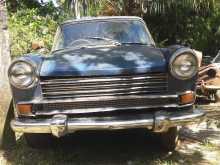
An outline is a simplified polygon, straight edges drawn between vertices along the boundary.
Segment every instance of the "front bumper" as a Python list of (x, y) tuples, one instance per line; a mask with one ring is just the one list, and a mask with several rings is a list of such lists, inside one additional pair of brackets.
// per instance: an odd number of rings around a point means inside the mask
[(139, 114), (122, 116), (102, 117), (73, 118), (68, 118), (67, 115), (55, 115), (50, 119), (21, 119), (17, 118), (17, 119), (11, 121), (11, 125), (12, 129), (16, 132), (27, 133), (51, 133), (55, 136), (59, 137), (64, 135), (67, 133), (72, 133), (76, 131), (83, 130), (110, 130), (119, 129), (142, 128), (146, 128), (151, 130), (155, 132), (162, 132), (166, 130), (170, 127), (191, 124), (200, 122), (204, 119), (205, 115), (203, 111), (196, 109), (193, 110), (185, 111), (178, 110), (180, 111), (171, 112), (163, 111), (158, 111), (154, 113), (148, 114)]

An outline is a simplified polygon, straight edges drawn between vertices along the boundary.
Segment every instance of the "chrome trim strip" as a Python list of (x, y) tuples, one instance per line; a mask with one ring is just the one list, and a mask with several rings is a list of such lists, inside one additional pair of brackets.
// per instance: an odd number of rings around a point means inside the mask
[(154, 108), (182, 108), (194, 105), (192, 104), (179, 105), (177, 104), (168, 104), (166, 105), (162, 105), (164, 106), (158, 105), (141, 106), (139, 107), (120, 107), (116, 108), (112, 107), (102, 108), (96, 108), (78, 109), (60, 110), (54, 110), (40, 111), (35, 112), (35, 115), (48, 115), (65, 114), (78, 114), (93, 113), (97, 113), (97, 112), (101, 113), (106, 112), (110, 112), (122, 110), (142, 110)]
[(157, 79), (162, 80), (163, 80), (167, 78), (167, 76), (162, 76), (164, 77), (160, 76), (161, 77), (157, 76), (153, 77), (147, 76), (143, 77), (139, 77), (123, 78), (125, 77), (119, 78), (113, 78), (115, 77), (109, 78), (101, 78), (97, 79), (99, 78), (94, 79), (94, 78), (84, 80), (86, 79), (82, 78), (81, 80), (77, 80), (77, 77), (76, 79), (72, 78), (60, 79), (44, 80), (40, 82), (41, 85), (48, 84), (66, 84), (73, 83), (71, 84), (84, 83), (88, 83), (105, 82), (110, 82), (115, 81), (113, 82), (122, 81), (141, 80), (150, 80), (148, 79), (156, 80), (154, 79), (159, 80)]
[[(168, 95), (158, 95), (154, 94), (156, 95), (136, 95), (118, 96), (108, 96), (90, 97), (78, 98), (60, 99), (47, 100), (45, 99), (35, 99), (35, 100), (19, 102), (18, 104), (36, 104), (53, 103), (59, 103), (76, 102), (80, 102), (97, 101), (106, 101), (110, 100), (127, 99), (139, 99), (143, 98), (150, 99), (154, 99), (171, 98), (178, 98), (179, 95), (178, 94)], [(180, 93), (183, 94), (185, 93)]]
[(96, 82), (97, 80), (104, 81), (108, 80), (112, 81), (119, 80), (131, 80), (138, 79), (155, 78), (167, 78), (167, 74), (165, 73), (141, 73), (143, 74), (126, 75), (121, 75), (105, 76), (89, 77), (69, 77), (55, 78), (51, 77), (53, 78), (48, 77), (50, 78), (43, 80), (44, 82), (59, 81), (73, 80), (74, 82), (78, 80), (84, 82)]
[(76, 86), (72, 84), (68, 84), (70, 85), (64, 87), (61, 85), (44, 85), (41, 87), (45, 90), (54, 90), (55, 87), (56, 89), (56, 90), (79, 89), (86, 89), (103, 88), (101, 89), (106, 88), (115, 87), (117, 88), (125, 86), (131, 87), (133, 86), (135, 87), (137, 85), (146, 85), (148, 87), (152, 87), (150, 86), (154, 87), (153, 85), (159, 84), (163, 84), (167, 86), (168, 82), (160, 82), (156, 81), (158, 82), (147, 82), (125, 83), (109, 83), (97, 84), (93, 84), (96, 86), (91, 86), (91, 83), (90, 85)]
[[(70, 94), (74, 95), (81, 94), (86, 94), (90, 93), (96, 95), (94, 94), (99, 93), (103, 94), (105, 93), (112, 94), (110, 93), (116, 94), (118, 94), (114, 92), (116, 92), (129, 91), (133, 90), (133, 92), (141, 92), (140, 89), (155, 89), (160, 88), (158, 89), (165, 88), (166, 90), (166, 86), (154, 86), (156, 87), (152, 86), (153, 87), (145, 86), (142, 87), (135, 87), (114, 89), (105, 89), (89, 90), (84, 90), (86, 89), (82, 90), (68, 91), (66, 91), (66, 89), (64, 94), (64, 90), (60, 91), (56, 91), (56, 89), (55, 87), (55, 91), (48, 91), (41, 93), (44, 95), (50, 96), (51, 95), (55, 95), (62, 94), (60, 95), (58, 96), (62, 97), (61, 95), (72, 95)], [(146, 91), (149, 92), (151, 91)], [(143, 92), (145, 92), (144, 90)], [(128, 93), (126, 92), (124, 92), (126, 93)], [(129, 93), (131, 92), (128, 92)]]
[(59, 137), (67, 133), (71, 133), (80, 130), (112, 130), (117, 129), (140, 128), (147, 128), (152, 130), (156, 132), (161, 132), (173, 126), (177, 126), (189, 124), (196, 123), (200, 122), (205, 116), (205, 112), (198, 110), (194, 110), (190, 112), (182, 112), (168, 113), (164, 111), (159, 111), (154, 114), (142, 114), (130, 116), (124, 116), (123, 118), (119, 117), (104, 117), (98, 118), (100, 117), (76, 118), (69, 118), (65, 115), (56, 115), (49, 119), (16, 119), (11, 121), (11, 127), (15, 132), (28, 133), (51, 133), (55, 136)]
[[(60, 96), (52, 95), (44, 95), (45, 99), (49, 99), (48, 100), (52, 99), (56, 99), (58, 100), (63, 99), (74, 98), (74, 97), (78, 98), (82, 97), (81, 98), (98, 97), (107, 96), (111, 97), (111, 96), (115, 97), (113, 96), (117, 97), (123, 95), (131, 95), (140, 94), (144, 94), (153, 93), (151, 92), (142, 91), (144, 92), (135, 91), (131, 92), (127, 91), (129, 92), (124, 92), (112, 93), (114, 94), (110, 93), (95, 93), (97, 94), (92, 93), (91, 95), (89, 94), (82, 94), (72, 95), (74, 94), (70, 95), (61, 95), (63, 96), (59, 95)], [(154, 93), (158, 93), (157, 91)]]

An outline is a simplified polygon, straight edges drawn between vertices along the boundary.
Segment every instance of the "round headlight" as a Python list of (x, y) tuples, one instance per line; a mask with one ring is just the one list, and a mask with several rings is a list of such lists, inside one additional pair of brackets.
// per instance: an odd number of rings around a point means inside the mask
[(193, 77), (197, 73), (198, 69), (198, 60), (195, 55), (191, 54), (193, 53), (187, 53), (187, 52), (175, 56), (171, 59), (170, 66), (171, 72), (174, 77), (180, 79), (189, 79)]
[(9, 71), (9, 80), (12, 85), (18, 88), (28, 88), (32, 86), (37, 79), (36, 73), (35, 72), (35, 68), (31, 63), (24, 61), (16, 61), (10, 66)]

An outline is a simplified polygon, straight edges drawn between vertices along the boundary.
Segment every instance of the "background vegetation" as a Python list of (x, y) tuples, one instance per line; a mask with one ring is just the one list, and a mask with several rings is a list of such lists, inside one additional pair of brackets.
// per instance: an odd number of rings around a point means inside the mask
[(38, 42), (49, 50), (50, 50), (57, 25), (65, 19), (73, 18), (77, 18), (81, 16), (115, 15), (135, 15), (143, 17), (147, 24), (154, 38), (159, 46), (167, 46), (173, 44), (182, 44), (189, 45), (194, 48), (202, 51), (206, 55), (215, 56), (220, 47), (220, 15), (219, 0), (146, 0), (61, 0), (53, 1), (33, 0), (8, 0), (7, 3), (9, 14), (9, 26), (11, 34), (11, 50), (14, 57), (26, 53), (32, 52), (32, 44)]

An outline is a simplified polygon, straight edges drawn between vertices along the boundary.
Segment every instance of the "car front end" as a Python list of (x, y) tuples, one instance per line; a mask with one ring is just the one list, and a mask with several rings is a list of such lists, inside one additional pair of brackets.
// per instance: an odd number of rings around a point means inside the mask
[[(190, 73), (190, 78), (180, 78), (175, 75), (173, 68), (172, 58), (171, 57), (168, 72), (133, 73), (129, 73), (119, 75), (91, 76), (42, 76), (38, 75), (37, 67), (34, 61), (28, 57), (14, 62), (11, 66), (9, 75), (13, 93), (17, 117), (11, 124), (12, 128), (17, 132), (36, 133), (51, 133), (56, 136), (61, 136), (65, 134), (80, 130), (115, 129), (123, 129), (144, 127), (157, 132), (165, 130), (172, 126), (177, 126), (199, 122), (204, 115), (204, 113), (193, 108), (195, 100), (195, 84), (196, 74)], [(180, 49), (185, 53), (191, 49)], [(184, 56), (181, 51), (180, 54), (172, 56)], [(22, 68), (25, 70), (17, 69), (16, 67)], [(15, 76), (22, 76), (20, 78)]]
[[(129, 43), (122, 45), (116, 45), (112, 44), (97, 46), (90, 46), (64, 50), (56, 52), (51, 56), (45, 57), (38, 55), (34, 55), (24, 56), (14, 61), (9, 69), (9, 77), (14, 101), (16, 118), (11, 121), (11, 126), (14, 131), (24, 133), (43, 133), (52, 134), (57, 137), (77, 131), (86, 130), (108, 130), (138, 128), (145, 128), (154, 132), (165, 132), (170, 128), (199, 122), (203, 120), (205, 116), (204, 112), (194, 108), (196, 83), (199, 62), (193, 50), (181, 46), (177, 46), (161, 49), (154, 46), (138, 45)], [(129, 19), (138, 19), (133, 17)]]

